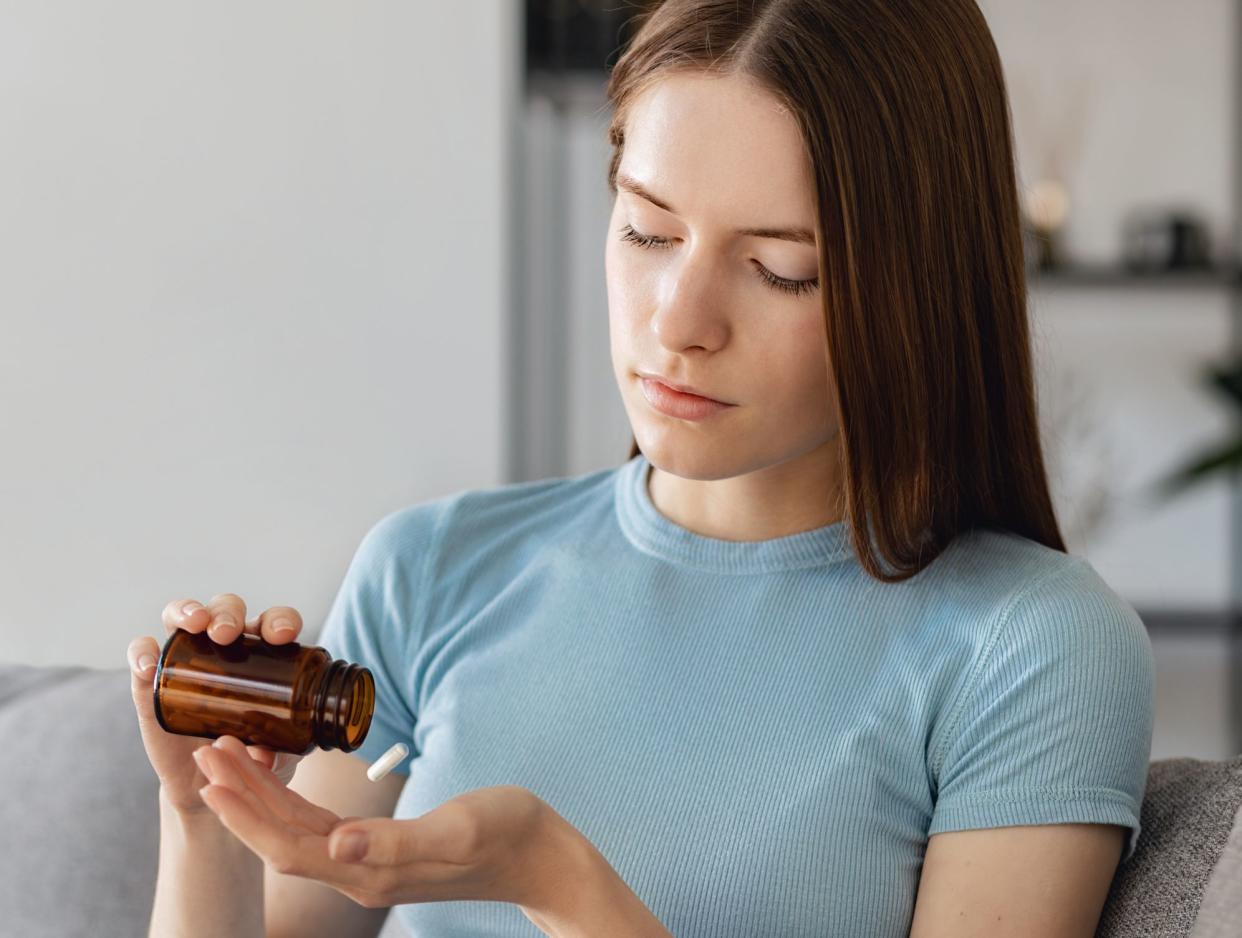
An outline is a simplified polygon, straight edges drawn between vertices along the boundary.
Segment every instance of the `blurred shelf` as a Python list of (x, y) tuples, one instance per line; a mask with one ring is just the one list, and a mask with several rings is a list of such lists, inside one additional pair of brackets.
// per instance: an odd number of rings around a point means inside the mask
[(1234, 289), (1242, 287), (1242, 266), (1237, 265), (1198, 269), (1146, 271), (1132, 270), (1120, 265), (1094, 264), (1073, 264), (1061, 268), (1029, 271), (1027, 277), (1028, 287), (1147, 289), (1145, 288)]
[(1226, 668), (1227, 712), (1230, 753), (1242, 753), (1242, 609), (1231, 611), (1227, 609), (1160, 609), (1135, 607), (1147, 630), (1148, 634), (1154, 641), (1188, 638), (1205, 641), (1212, 640), (1220, 647)]
[(1224, 638), (1232, 635), (1242, 621), (1242, 613), (1232, 613), (1228, 610), (1202, 609), (1149, 608), (1135, 606), (1135, 608), (1150, 634), (1165, 637), (1179, 637), (1186, 636)]

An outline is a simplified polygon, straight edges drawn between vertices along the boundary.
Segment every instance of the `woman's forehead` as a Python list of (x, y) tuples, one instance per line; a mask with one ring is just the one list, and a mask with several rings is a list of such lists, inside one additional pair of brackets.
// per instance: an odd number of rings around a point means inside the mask
[(707, 77), (696, 74), (678, 74), (665, 77), (643, 91), (631, 104), (627, 114), (623, 157), (619, 170), (665, 202), (675, 214), (688, 216), (725, 213), (738, 226), (766, 225), (813, 228), (813, 178), (797, 122), (778, 99), (749, 80), (733, 77)]

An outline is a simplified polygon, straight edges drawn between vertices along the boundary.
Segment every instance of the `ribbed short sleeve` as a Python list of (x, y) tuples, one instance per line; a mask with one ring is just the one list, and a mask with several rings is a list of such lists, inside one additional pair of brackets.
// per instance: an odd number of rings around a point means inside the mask
[[(368, 667), (374, 678), (376, 690), (375, 710), (367, 736), (354, 754), (370, 763), (399, 741), (410, 747), (411, 759), (418, 754), (414, 741), (417, 696), (411, 663), (425, 631), (426, 573), (448, 502), (442, 499), (403, 508), (382, 518), (366, 533), (355, 552), (316, 642), (334, 656)], [(408, 775), (408, 761), (394, 770)]]
[(1001, 613), (943, 733), (932, 748), (931, 766), (938, 794), (928, 835), (944, 831), (1004, 826), (1082, 822), (1123, 825), (1131, 829), (1121, 861), (1129, 859), (1137, 840), (1150, 756), (1154, 713), (1154, 661), (1149, 637), (1139, 615), (1106, 585), (1085, 560), (1075, 558), (1023, 588)]

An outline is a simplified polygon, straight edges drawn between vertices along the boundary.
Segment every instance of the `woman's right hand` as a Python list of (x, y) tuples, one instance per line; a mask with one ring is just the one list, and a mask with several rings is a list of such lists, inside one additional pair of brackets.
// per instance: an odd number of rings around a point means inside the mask
[[(160, 782), (165, 799), (180, 813), (203, 814), (211, 812), (197, 792), (210, 781), (199, 769), (196, 758), (209, 759), (220, 756), (211, 747), (212, 739), (169, 733), (160, 725), (154, 711), (153, 694), (156, 665), (162, 648), (154, 637), (143, 636), (132, 640), (127, 647), (127, 657), (131, 672), (131, 692), (145, 749)], [(179, 629), (195, 633), (206, 631), (214, 642), (224, 645), (236, 640), (243, 632), (261, 637), (270, 644), (285, 644), (296, 640), (302, 628), (302, 618), (296, 609), (284, 606), (271, 607), (251, 620), (247, 620), (245, 603), (238, 595), (227, 593), (216, 596), (205, 605), (186, 599), (171, 602), (163, 609), (162, 620), (168, 635)], [(269, 769), (286, 785), (292, 778), (301, 755), (274, 751), (262, 746), (246, 746), (254, 761)], [(275, 625), (292, 625), (289, 631), (276, 631)], [(206, 750), (196, 757), (195, 753), (201, 748)]]

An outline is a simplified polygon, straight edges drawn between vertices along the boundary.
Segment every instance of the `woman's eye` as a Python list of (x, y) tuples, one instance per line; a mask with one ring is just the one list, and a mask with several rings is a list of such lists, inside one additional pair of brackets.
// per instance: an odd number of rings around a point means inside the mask
[[(818, 287), (818, 277), (803, 281), (786, 279), (773, 274), (757, 262), (754, 263), (761, 279), (773, 288), (795, 295), (810, 292)], [(633, 243), (645, 249), (662, 249), (668, 246), (668, 240), (654, 236), (642, 235), (628, 224), (621, 229), (623, 233), (620, 240)]]
[(627, 224), (621, 230), (625, 233), (620, 240), (627, 241), (637, 244), (642, 247), (662, 247), (667, 246), (667, 240), (651, 236), (646, 236), (640, 234)]

